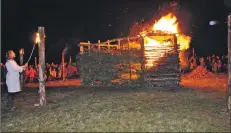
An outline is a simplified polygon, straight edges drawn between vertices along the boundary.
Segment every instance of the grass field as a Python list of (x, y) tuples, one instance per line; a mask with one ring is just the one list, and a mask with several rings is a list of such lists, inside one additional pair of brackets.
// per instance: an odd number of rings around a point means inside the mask
[(170, 91), (162, 92), (138, 89), (137, 90), (119, 89), (96, 88), (64, 87), (60, 87), (56, 89), (47, 89), (48, 106), (44, 108), (39, 108), (32, 105), (37, 102), (38, 96), (37, 89), (27, 89), (16, 97), (16, 104), (19, 108), (14, 112), (7, 112), (5, 109), (5, 101), (6, 95), (2, 95), (2, 105), (1, 128), (3, 132), (15, 131), (28, 132), (73, 132), (71, 131), (80, 132), (84, 131), (87, 132), (93, 131), (98, 132), (126, 132), (134, 131), (139, 132), (189, 132), (230, 132), (230, 115), (226, 110), (225, 92), (210, 92), (187, 89), (181, 89), (175, 92)]

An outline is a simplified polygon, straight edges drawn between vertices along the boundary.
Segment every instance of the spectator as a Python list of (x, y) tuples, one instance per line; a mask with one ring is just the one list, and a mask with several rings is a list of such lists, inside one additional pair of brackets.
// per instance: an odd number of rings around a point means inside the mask
[(30, 66), (29, 72), (30, 82), (29, 80), (30, 83), (34, 82), (34, 79), (36, 71), (34, 70), (32, 66)]

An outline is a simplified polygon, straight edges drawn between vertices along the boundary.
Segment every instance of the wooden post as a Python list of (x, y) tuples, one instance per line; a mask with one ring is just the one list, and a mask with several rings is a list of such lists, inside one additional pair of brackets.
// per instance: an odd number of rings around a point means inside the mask
[(89, 46), (88, 44), (88, 49), (89, 51), (91, 47), (90, 46), (91, 42), (90, 44), (90, 41), (88, 41)]
[(127, 38), (128, 44), (128, 48), (130, 51), (130, 42), (129, 38)]
[(176, 85), (180, 85), (179, 84), (181, 80), (181, 69), (180, 64), (179, 51), (177, 39), (177, 37), (178, 36), (174, 35), (174, 51), (177, 59), (176, 63), (177, 62), (177, 64), (175, 64), (175, 66), (177, 70), (178, 76), (177, 74), (178, 79), (177, 77), (178, 80), (176, 84)]
[(194, 48), (193, 47), (193, 53), (192, 51), (193, 54), (193, 58), (195, 54)]
[(118, 40), (118, 48), (120, 51), (120, 40)]
[(69, 62), (70, 65), (72, 63), (72, 59), (70, 55)]
[[(24, 49), (21, 48), (19, 51), (20, 57), (20, 65), (22, 66), (23, 65), (23, 61)], [(20, 84), (21, 86), (20, 85), (21, 89), (22, 91), (22, 87), (24, 86), (24, 74), (22, 73), (20, 73)]]
[(100, 50), (100, 40), (98, 40), (98, 50)]
[(37, 66), (37, 57), (35, 57), (35, 66)]
[(228, 90), (226, 91), (228, 91), (227, 95), (228, 93), (228, 97), (227, 104), (229, 111), (230, 109), (231, 100), (230, 102), (231, 98), (231, 14), (229, 14), (228, 19), (227, 25), (228, 27), (228, 36), (227, 41), (228, 45), (227, 43), (228, 47), (228, 72), (229, 76), (228, 83)]
[(173, 39), (174, 43), (174, 52), (178, 53), (178, 47), (177, 40), (177, 36), (175, 34), (173, 37), (174, 41)]
[(64, 59), (64, 55), (65, 55), (63, 51), (62, 54), (62, 79), (64, 82), (66, 74), (65, 73), (65, 64), (63, 63), (65, 63)]
[(145, 74), (144, 76), (145, 68), (145, 63), (144, 50), (144, 39), (141, 35), (140, 39), (141, 51), (141, 60), (142, 58), (141, 67), (141, 74), (140, 76), (141, 84), (145, 83), (144, 82), (144, 78)]
[(76, 74), (78, 74), (78, 55), (76, 54), (75, 58), (76, 56), (75, 61), (76, 59), (75, 63), (76, 61), (76, 67), (77, 69)]
[(80, 47), (80, 54), (83, 54), (84, 52), (84, 48), (82, 44)]
[(110, 50), (110, 43), (108, 39), (107, 43), (108, 47), (108, 50)]
[(39, 46), (39, 66), (38, 64), (39, 70), (39, 86), (40, 102), (40, 106), (45, 106), (46, 104), (46, 100), (45, 85), (44, 76), (45, 78), (45, 32), (44, 27), (38, 27), (38, 32), (40, 36), (40, 42), (38, 46)]

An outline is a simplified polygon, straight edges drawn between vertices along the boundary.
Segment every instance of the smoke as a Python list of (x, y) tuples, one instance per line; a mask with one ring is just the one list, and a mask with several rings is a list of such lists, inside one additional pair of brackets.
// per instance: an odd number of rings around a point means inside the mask
[(227, 7), (231, 8), (231, 1), (229, 0), (224, 0), (224, 3)]
[(66, 55), (68, 51), (69, 48), (67, 44), (66, 45), (64, 49), (63, 48), (62, 54)]

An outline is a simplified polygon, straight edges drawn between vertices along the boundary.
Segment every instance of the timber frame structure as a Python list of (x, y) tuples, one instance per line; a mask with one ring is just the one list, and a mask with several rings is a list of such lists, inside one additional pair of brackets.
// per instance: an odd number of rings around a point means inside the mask
[[(168, 86), (169, 88), (178, 86), (180, 81), (180, 70), (179, 51), (179, 47), (177, 43), (177, 38), (176, 34), (171, 34), (160, 32), (149, 32), (142, 35), (139, 35), (131, 37), (118, 38), (105, 41), (105, 42), (100, 43), (100, 39), (97, 43), (90, 43), (90, 41), (86, 42), (81, 42), (77, 45), (80, 47), (80, 55), (86, 51), (84, 50), (90, 51), (94, 49), (98, 49), (100, 51), (102, 47), (106, 47), (110, 51), (113, 46), (117, 49), (114, 51), (125, 51), (129, 51), (130, 46), (124, 46), (121, 42), (122, 41), (128, 41), (128, 45), (130, 40), (139, 40), (140, 46), (140, 55), (143, 61), (144, 59), (145, 61), (145, 37), (165, 36), (171, 38), (171, 39), (173, 46), (168, 46), (160, 48), (155, 49), (154, 51), (160, 52), (164, 55), (166, 56), (162, 57), (158, 62), (158, 66), (154, 69), (148, 70), (147, 72), (145, 65), (145, 63), (141, 63), (141, 70), (140, 81), (144, 81), (145, 82), (141, 82), (143, 87), (144, 84), (147, 88), (164, 87)], [(166, 49), (170, 49), (171, 53), (171, 54), (166, 53)], [(159, 58), (158, 55), (153, 55), (157, 58)], [(115, 44), (110, 44), (114, 42), (118, 42)]]

